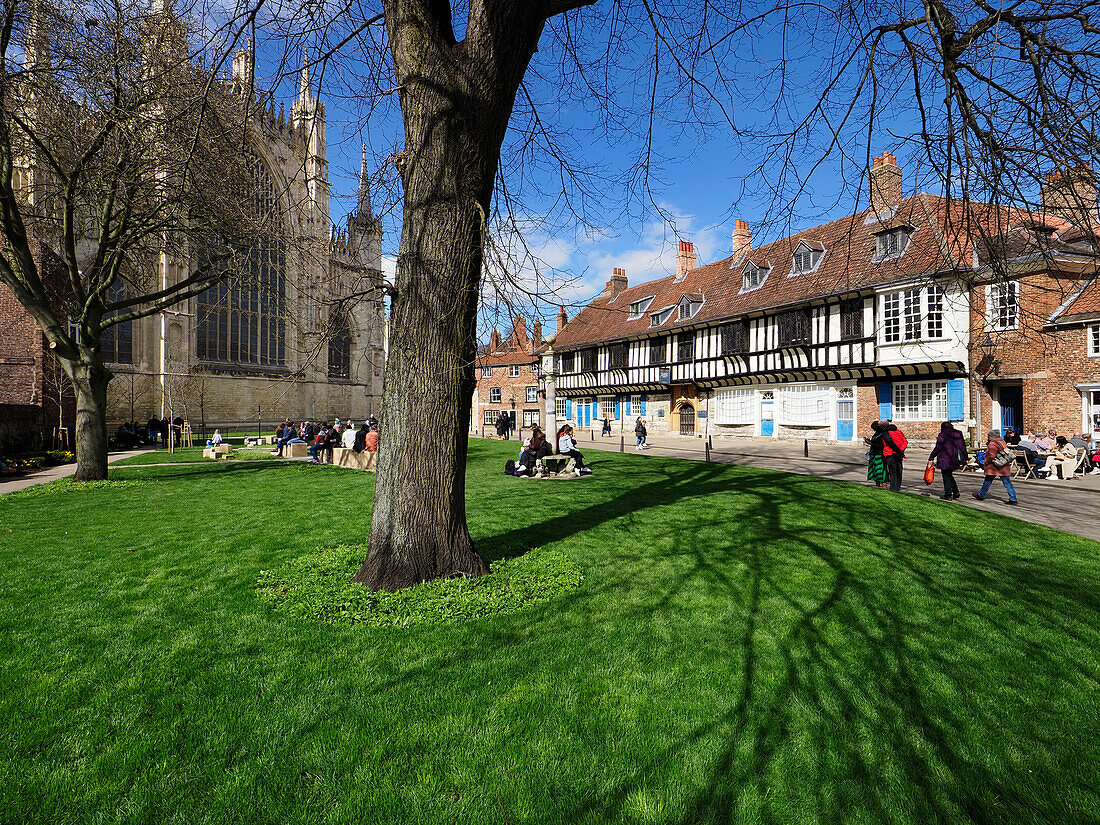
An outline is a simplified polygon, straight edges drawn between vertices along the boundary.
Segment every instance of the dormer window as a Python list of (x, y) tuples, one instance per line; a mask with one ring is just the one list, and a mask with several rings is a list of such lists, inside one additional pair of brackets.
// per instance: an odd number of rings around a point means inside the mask
[(770, 269), (758, 266), (751, 261), (748, 261), (743, 270), (743, 282), (742, 291), (746, 291), (755, 289), (763, 283)]
[(881, 261), (902, 256), (906, 251), (912, 231), (910, 227), (900, 227), (879, 233), (876, 237), (876, 246), (875, 261)]
[(657, 327), (663, 325), (671, 315), (672, 311), (677, 308), (674, 304), (673, 306), (666, 307), (650, 315), (650, 327)]
[(824, 255), (824, 248), (819, 244), (812, 245), (804, 241), (800, 241), (794, 251), (791, 275), (807, 273), (814, 270)]
[(703, 297), (701, 293), (696, 295), (683, 295), (678, 305), (678, 320), (687, 320), (693, 317), (699, 310), (703, 303)]
[(651, 296), (631, 303), (630, 302), (628, 320), (635, 320), (643, 316), (654, 299), (655, 296)]

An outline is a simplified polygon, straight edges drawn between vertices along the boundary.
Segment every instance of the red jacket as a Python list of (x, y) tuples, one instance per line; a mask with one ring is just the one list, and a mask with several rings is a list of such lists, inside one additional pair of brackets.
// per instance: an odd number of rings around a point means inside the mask
[[(891, 430), (884, 433), (883, 444), (883, 456), (891, 456), (897, 454), (903, 454), (908, 444), (907, 440), (903, 433), (899, 430)], [(891, 441), (897, 448), (897, 450), (891, 448)]]

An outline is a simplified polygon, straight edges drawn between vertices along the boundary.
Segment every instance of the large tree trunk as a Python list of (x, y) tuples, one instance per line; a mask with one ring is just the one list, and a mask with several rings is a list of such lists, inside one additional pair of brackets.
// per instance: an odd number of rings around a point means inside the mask
[(380, 429), (380, 447), (368, 557), (355, 579), (374, 589), (394, 590), (437, 577), (485, 574), (489, 568), (474, 549), (466, 524), (465, 475), (470, 405), (473, 393), (478, 288), (481, 276), (483, 219), (491, 186), (477, 183), (478, 171), (455, 162), (455, 141), (442, 136), (408, 173), (402, 238), (391, 307), (391, 332)]
[(75, 442), (77, 466), (74, 481), (102, 480), (107, 478), (108, 468), (108, 438), (106, 420), (107, 387), (112, 374), (101, 364), (83, 362), (71, 365), (69, 370), (76, 397), (76, 425)]
[(525, 2), (494, 4), (472, 3), (465, 41), (455, 41), (449, 5), (418, 0), (385, 0), (384, 6), (407, 140), (398, 162), (405, 194), (403, 227), (391, 306), (391, 336), (385, 376), (378, 469), (368, 555), (355, 580), (375, 589), (393, 590), (438, 577), (485, 574), (489, 568), (475, 551), (466, 525), (465, 478), (470, 408), (474, 386), (478, 298), (483, 258), (483, 241), (501, 149), (516, 94), (542, 30), (545, 8)]

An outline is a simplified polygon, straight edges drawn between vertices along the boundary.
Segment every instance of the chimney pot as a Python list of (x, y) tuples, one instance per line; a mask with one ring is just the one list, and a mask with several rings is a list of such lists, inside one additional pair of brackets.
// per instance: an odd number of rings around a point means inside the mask
[(735, 228), (732, 234), (732, 254), (735, 259), (739, 259), (752, 249), (752, 234), (746, 222), (738, 218), (735, 222)]
[(869, 177), (869, 207), (877, 215), (884, 215), (890, 213), (900, 205), (902, 198), (902, 173), (897, 164), (896, 158), (889, 152), (884, 151), (880, 156), (873, 159), (872, 168)]
[(697, 267), (697, 256), (694, 250), (692, 241), (679, 240), (679, 249), (676, 256), (676, 279), (682, 279), (689, 272)]
[(1072, 169), (1056, 169), (1044, 176), (1046, 183), (1041, 189), (1040, 198), (1042, 215), (1054, 215), (1080, 228), (1091, 229), (1096, 223), (1098, 204), (1097, 182), (1094, 174), (1089, 168), (1080, 166)]
[(626, 277), (625, 270), (621, 268), (613, 268), (613, 273), (611, 279), (606, 282), (605, 288), (600, 297), (605, 297), (610, 300), (614, 300), (616, 296), (628, 287), (628, 281)]

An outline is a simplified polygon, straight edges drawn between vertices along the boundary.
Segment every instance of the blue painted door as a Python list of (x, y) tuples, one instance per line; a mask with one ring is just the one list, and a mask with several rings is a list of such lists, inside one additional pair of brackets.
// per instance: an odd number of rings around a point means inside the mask
[(1002, 435), (1010, 427), (1018, 434), (1022, 425), (1022, 386), (1005, 385), (999, 388), (999, 400), (1001, 408), (1001, 420), (1000, 424)]
[(854, 437), (854, 395), (852, 391), (846, 388), (841, 390), (837, 403), (837, 440), (842, 441), (852, 441)]
[(761, 436), (774, 436), (774, 401), (767, 400), (761, 402)]

